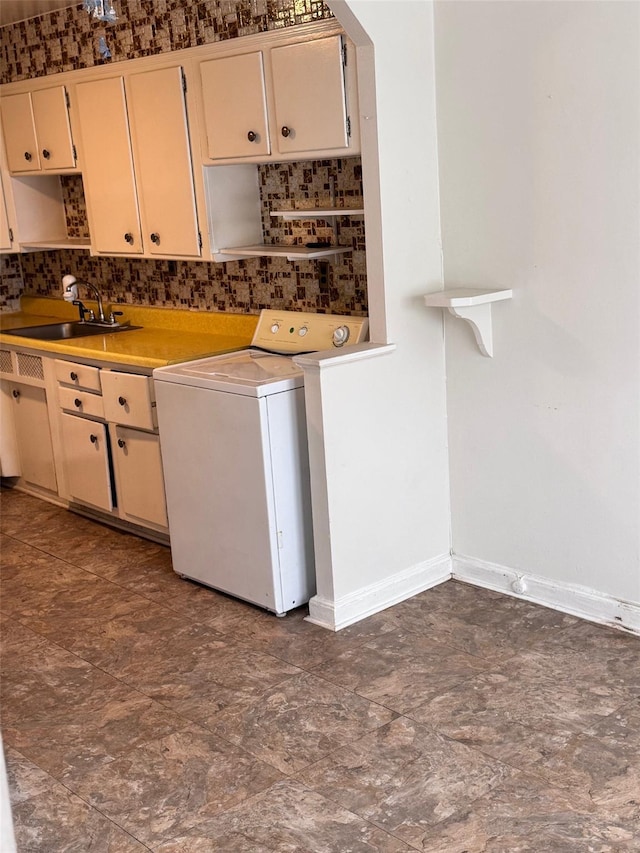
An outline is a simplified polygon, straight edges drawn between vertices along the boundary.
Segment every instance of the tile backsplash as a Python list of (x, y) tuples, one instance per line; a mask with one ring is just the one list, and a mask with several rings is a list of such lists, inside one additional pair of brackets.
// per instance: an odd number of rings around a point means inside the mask
[[(310, 220), (283, 221), (269, 215), (273, 208), (328, 206), (362, 207), (362, 182), (360, 157), (258, 165), (265, 242), (301, 243), (335, 237), (338, 243), (351, 246), (353, 251), (322, 267), (315, 261), (290, 262), (280, 258), (254, 258), (222, 264), (218, 263), (91, 257), (86, 250), (36, 252), (3, 258), (0, 310), (14, 310), (20, 292), (53, 296), (61, 292), (61, 277), (69, 272), (99, 284), (106, 298), (117, 302), (213, 311), (255, 313), (264, 307), (352, 314), (367, 314), (364, 217), (339, 217), (334, 221)], [(3, 82), (103, 64), (96, 44), (104, 36), (115, 61), (169, 51), (332, 17), (329, 10), (320, 0), (204, 0), (187, 4), (179, 0), (118, 0), (119, 21), (114, 25), (97, 24), (78, 6), (0, 28), (0, 51)], [(69, 237), (89, 237), (81, 176), (61, 177)], [(318, 274), (326, 267), (326, 280)]]

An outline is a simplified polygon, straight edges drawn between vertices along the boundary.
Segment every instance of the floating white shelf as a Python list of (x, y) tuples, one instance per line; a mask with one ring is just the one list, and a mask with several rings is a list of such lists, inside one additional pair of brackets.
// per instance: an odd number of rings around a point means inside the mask
[(282, 217), (285, 221), (296, 220), (327, 219), (336, 217), (362, 215), (364, 214), (364, 208), (311, 208), (313, 209), (274, 210), (269, 214), (274, 217)]
[(453, 316), (466, 320), (472, 327), (477, 344), (482, 354), (489, 357), (493, 356), (491, 303), (504, 300), (511, 299), (513, 294), (511, 289), (497, 290), (470, 288), (457, 288), (430, 293), (424, 296), (425, 305), (429, 307), (446, 308)]
[(301, 260), (308, 260), (322, 258), (328, 258), (353, 251), (351, 247), (334, 245), (322, 248), (310, 248), (303, 245), (272, 245), (265, 244), (259, 245), (236, 247), (220, 250), (219, 255), (222, 257), (226, 256), (238, 258), (260, 256), (265, 257), (286, 257), (288, 261)]
[(64, 239), (44, 241), (26, 241), (19, 244), (21, 250), (26, 251), (53, 250), (58, 249), (89, 249), (91, 244), (89, 239), (79, 238)]

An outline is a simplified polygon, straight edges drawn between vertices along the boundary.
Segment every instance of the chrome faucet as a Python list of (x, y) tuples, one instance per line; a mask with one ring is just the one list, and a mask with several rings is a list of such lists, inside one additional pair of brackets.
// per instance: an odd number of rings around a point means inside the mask
[[(106, 324), (110, 322), (115, 322), (115, 317), (110, 321), (107, 320), (104, 314), (102, 299), (99, 289), (92, 283), (82, 279), (78, 279), (74, 276), (69, 274), (63, 277), (62, 282), (64, 289), (64, 296), (65, 300), (77, 304), (81, 307), (81, 315), (84, 320), (84, 307), (78, 298), (78, 285), (82, 285), (88, 288), (94, 294), (97, 304), (99, 322)], [(93, 319), (92, 312), (89, 320)]]

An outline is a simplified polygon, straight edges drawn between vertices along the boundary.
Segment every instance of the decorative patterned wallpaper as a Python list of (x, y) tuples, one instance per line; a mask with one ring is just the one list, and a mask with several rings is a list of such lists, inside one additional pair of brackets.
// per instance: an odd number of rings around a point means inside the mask
[[(21, 290), (40, 295), (58, 295), (62, 276), (68, 272), (98, 283), (107, 298), (120, 302), (203, 310), (254, 313), (264, 307), (357, 314), (367, 314), (364, 220), (361, 216), (335, 219), (337, 242), (354, 247), (352, 253), (329, 265), (310, 261), (291, 263), (285, 259), (257, 258), (224, 264), (90, 257), (88, 251), (72, 250), (30, 253), (2, 263), (13, 271), (1, 280), (0, 309), (14, 306)], [(78, 6), (0, 29), (0, 65), (3, 82), (103, 64), (98, 48), (99, 37), (105, 37), (113, 58), (110, 62), (179, 49), (332, 17), (321, 0), (201, 0), (187, 4), (182, 0), (116, 0), (120, 18), (114, 26), (96, 23)], [(286, 222), (270, 217), (269, 209), (321, 205), (362, 206), (361, 162), (359, 158), (259, 165), (265, 242), (301, 243), (333, 237), (333, 223), (313, 220)], [(78, 175), (61, 178), (70, 237), (88, 236), (82, 180)], [(326, 280), (319, 275), (324, 267), (327, 271)]]

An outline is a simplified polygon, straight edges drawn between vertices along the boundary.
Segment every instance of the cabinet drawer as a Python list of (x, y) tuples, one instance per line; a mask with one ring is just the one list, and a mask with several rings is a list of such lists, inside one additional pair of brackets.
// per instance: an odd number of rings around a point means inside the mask
[(104, 413), (103, 398), (98, 394), (92, 393), (72, 388), (59, 387), (59, 400), (61, 408), (64, 410), (82, 415), (92, 416), (103, 419)]
[(78, 388), (100, 392), (101, 388), (99, 368), (89, 366), (61, 360), (55, 360), (55, 372), (58, 382)]
[(151, 377), (103, 370), (101, 378), (104, 404), (104, 416), (107, 421), (128, 426), (133, 426), (143, 429), (152, 430), (157, 427), (155, 400), (152, 381)]

